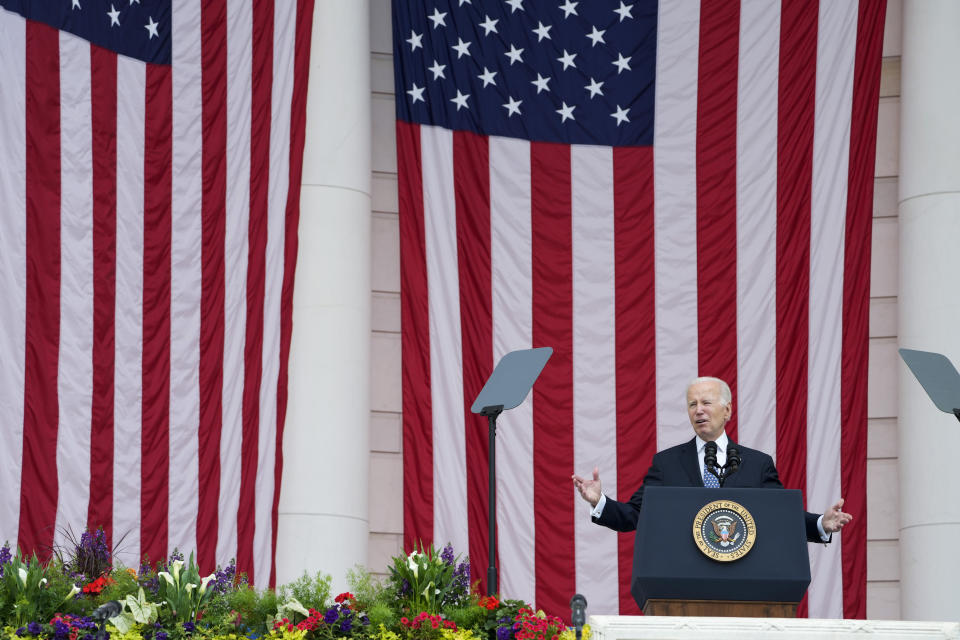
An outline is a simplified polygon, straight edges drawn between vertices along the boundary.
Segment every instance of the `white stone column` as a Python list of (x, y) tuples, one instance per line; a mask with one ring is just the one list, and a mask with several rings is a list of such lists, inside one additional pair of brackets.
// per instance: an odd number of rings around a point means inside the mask
[[(941, 352), (960, 366), (960, 145), (960, 3), (955, 0), (903, 0), (899, 208), (899, 346)], [(938, 411), (901, 361), (899, 391), (899, 427), (901, 618), (908, 620), (960, 620), (960, 553), (956, 550), (960, 536), (960, 501), (957, 497), (960, 426), (955, 417)]]
[(306, 572), (322, 571), (332, 575), (336, 590), (345, 585), (345, 571), (358, 563), (366, 563), (368, 540), (369, 391), (370, 307), (371, 141), (369, 0), (316, 0), (313, 22), (297, 267), (293, 303), (293, 330), (289, 366), (289, 400), (284, 439), (284, 460), (277, 540), (277, 585), (288, 582)]

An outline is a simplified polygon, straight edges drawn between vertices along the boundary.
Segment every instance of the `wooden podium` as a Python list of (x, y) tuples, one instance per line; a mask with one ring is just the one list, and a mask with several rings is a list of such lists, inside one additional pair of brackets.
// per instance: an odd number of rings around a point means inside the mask
[[(645, 489), (635, 540), (631, 593), (646, 615), (742, 617), (796, 617), (796, 608), (811, 581), (802, 498), (800, 491), (780, 489), (725, 489), (650, 486)], [(703, 531), (713, 537), (707, 506), (718, 501), (729, 501), (748, 514), (734, 529), (737, 535), (750, 536), (752, 546), (747, 551), (726, 555), (710, 552)], [(700, 540), (695, 539), (694, 531), (700, 531)], [(699, 528), (694, 523), (699, 515), (701, 519)]]
[(663, 616), (741, 617), (762, 617), (795, 618), (797, 609), (798, 603), (743, 601), (705, 600), (678, 600), (649, 598), (643, 608), (644, 615)]

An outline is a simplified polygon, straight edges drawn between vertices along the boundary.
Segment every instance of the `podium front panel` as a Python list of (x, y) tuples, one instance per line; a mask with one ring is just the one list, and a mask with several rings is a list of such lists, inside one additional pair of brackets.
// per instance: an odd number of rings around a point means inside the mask
[[(641, 608), (648, 598), (667, 599), (799, 602), (811, 580), (801, 491), (781, 489), (720, 489), (650, 486), (645, 489), (636, 533), (631, 591)], [(698, 548), (693, 535), (693, 521), (703, 507), (717, 500), (733, 501), (745, 508), (754, 519), (756, 536), (750, 552), (736, 560), (724, 562), (711, 559)]]

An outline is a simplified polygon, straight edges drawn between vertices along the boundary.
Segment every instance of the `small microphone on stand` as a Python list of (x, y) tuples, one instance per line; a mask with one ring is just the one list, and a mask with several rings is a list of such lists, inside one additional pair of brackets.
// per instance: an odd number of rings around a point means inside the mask
[(585, 610), (587, 606), (587, 602), (584, 596), (580, 594), (575, 594), (571, 599), (570, 603), (571, 611), (571, 621), (575, 628), (576, 640), (581, 640), (582, 632), (583, 627), (586, 621)]
[(728, 476), (737, 471), (741, 463), (739, 452), (736, 446), (732, 445), (728, 447), (727, 460), (725, 467)]
[(720, 476), (717, 471), (717, 444), (713, 441), (709, 441), (705, 443), (704, 452), (704, 461), (706, 469), (720, 480)]

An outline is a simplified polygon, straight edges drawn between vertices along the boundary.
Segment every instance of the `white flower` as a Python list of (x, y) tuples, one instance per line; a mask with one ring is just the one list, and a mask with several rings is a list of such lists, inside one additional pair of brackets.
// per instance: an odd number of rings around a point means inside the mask
[(18, 567), (18, 573), (20, 580), (21, 583), (25, 584), (27, 579), (28, 575), (27, 571), (22, 567)]
[(184, 563), (182, 560), (176, 560), (172, 565), (172, 572), (174, 580), (179, 581), (179, 576)]
[(415, 557), (418, 552), (414, 551), (408, 557), (408, 565), (409, 569), (413, 572), (415, 580), (418, 577), (419, 565)]
[(170, 586), (175, 586), (174, 578), (172, 577), (170, 573), (163, 571), (158, 572), (158, 576), (164, 578), (168, 582)]
[(38, 587), (42, 587), (43, 585), (47, 583), (47, 580), (44, 576), (38, 583)]
[(211, 574), (208, 576), (203, 578), (200, 587), (200, 594), (205, 593), (209, 582), (214, 579), (216, 574)]

